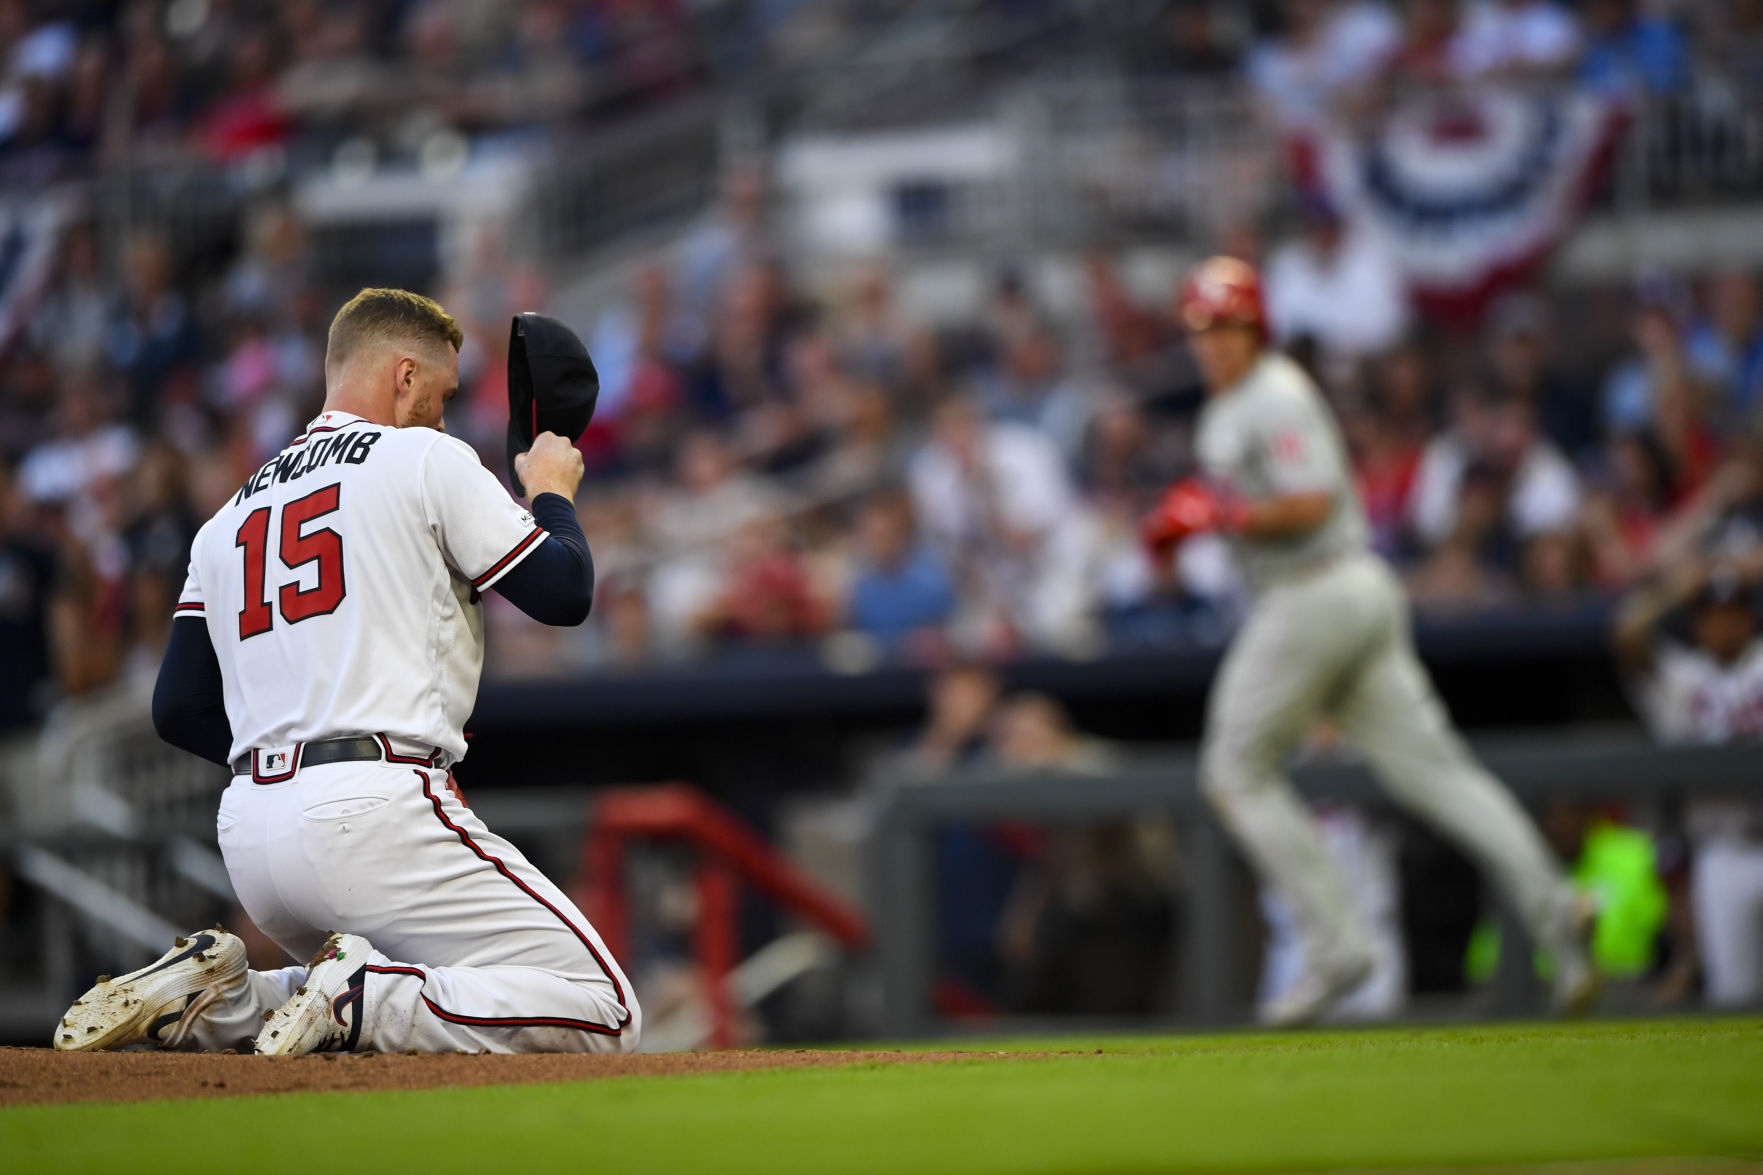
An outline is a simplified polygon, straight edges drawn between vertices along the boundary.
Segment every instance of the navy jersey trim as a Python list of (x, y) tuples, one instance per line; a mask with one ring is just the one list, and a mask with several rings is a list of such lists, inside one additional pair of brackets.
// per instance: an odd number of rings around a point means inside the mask
[(535, 527), (512, 549), (482, 574), (471, 581), (474, 590), (480, 590), (499, 575), (543, 536), (549, 533), (540, 527)]

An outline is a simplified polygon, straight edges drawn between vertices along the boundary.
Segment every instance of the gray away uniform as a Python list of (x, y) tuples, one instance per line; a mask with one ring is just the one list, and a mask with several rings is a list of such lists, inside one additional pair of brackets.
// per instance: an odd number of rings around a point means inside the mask
[(1472, 758), (1453, 728), (1414, 651), (1404, 595), (1394, 572), (1368, 548), (1368, 532), (1338, 428), (1320, 394), (1297, 364), (1269, 351), (1236, 387), (1211, 397), (1201, 415), (1197, 439), (1200, 462), (1208, 478), (1248, 501), (1306, 492), (1334, 492), (1334, 510), (1322, 527), (1296, 538), (1276, 541), (1237, 539), (1233, 545), (1256, 598), (1248, 618), (1228, 651), (1210, 695), (1201, 766), (1204, 791), (1261, 876), (1293, 908), (1312, 962), (1363, 952), (1370, 941), (1308, 812), (1282, 773), (1284, 763), (1317, 719), (1330, 716), (1344, 728), (1392, 798), (1451, 838), (1498, 882), (1539, 943), (1554, 946), (1568, 935), (1571, 890), (1534, 825), (1507, 791)]

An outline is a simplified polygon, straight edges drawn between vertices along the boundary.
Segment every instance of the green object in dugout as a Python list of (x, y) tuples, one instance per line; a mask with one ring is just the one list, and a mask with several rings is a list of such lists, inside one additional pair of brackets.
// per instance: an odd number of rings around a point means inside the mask
[[(1569, 873), (1577, 888), (1597, 899), (1598, 913), (1592, 944), (1595, 963), (1604, 974), (1617, 977), (1632, 977), (1646, 974), (1654, 965), (1656, 942), (1667, 916), (1668, 896), (1658, 876), (1656, 847), (1645, 831), (1601, 820), (1588, 828), (1581, 853)], [(1501, 945), (1498, 924), (1485, 918), (1472, 934), (1465, 960), (1466, 977), (1475, 984), (1489, 981), (1498, 965)], [(1535, 952), (1536, 971), (1547, 978), (1554, 968), (1545, 951)]]

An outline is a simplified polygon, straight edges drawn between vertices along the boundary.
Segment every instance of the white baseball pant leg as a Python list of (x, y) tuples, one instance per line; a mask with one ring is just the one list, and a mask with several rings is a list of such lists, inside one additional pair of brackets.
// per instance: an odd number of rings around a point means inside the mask
[(1283, 773), (1284, 764), (1316, 719), (1326, 712), (1374, 627), (1375, 617), (1351, 591), (1339, 565), (1306, 579), (1270, 588), (1257, 601), (1225, 657), (1210, 696), (1200, 762), (1202, 791), (1245, 853), (1258, 876), (1292, 910), (1305, 957), (1313, 961), (1370, 948), (1371, 930), (1353, 905), (1312, 815)]
[[(239, 899), (252, 920), (294, 958), (309, 958), (332, 930), (362, 935), (375, 947), (366, 967), (360, 1051), (623, 1052), (637, 1047), (642, 1015), (628, 980), (576, 906), (512, 845), (495, 834), (447, 791), (442, 770), (377, 763), (349, 763), (302, 769), (291, 781), (264, 786), (238, 776), (223, 798), (217, 824), (222, 852)], [(302, 967), (250, 975), (239, 997), (205, 1016), (193, 1035), (200, 1048), (234, 1047), (260, 1029), (264, 1013), (280, 1005), (303, 977)]]
[(1571, 889), (1540, 832), (1509, 791), (1472, 757), (1450, 720), (1414, 650), (1405, 596), (1393, 572), (1380, 560), (1369, 558), (1353, 563), (1355, 592), (1377, 603), (1381, 622), (1362, 664), (1354, 671), (1337, 713), (1343, 727), (1369, 761), (1389, 796), (1456, 844), (1492, 879), (1525, 923), (1536, 944), (1556, 948), (1566, 930)]
[(1571, 891), (1540, 834), (1510, 794), (1471, 757), (1446, 715), (1413, 648), (1404, 595), (1393, 573), (1380, 559), (1364, 555), (1264, 593), (1226, 658), (1214, 691), (1202, 759), (1202, 785), (1260, 874), (1295, 911), (1309, 951), (1337, 952), (1369, 938), (1306, 810), (1281, 773), (1281, 766), (1310, 724), (1322, 714), (1337, 717), (1391, 798), (1453, 840), (1493, 877), (1542, 945), (1560, 941)]
[(1730, 839), (1712, 839), (1697, 845), (1691, 880), (1691, 898), (1696, 921), (1706, 998), (1715, 1007), (1739, 1007), (1763, 1001), (1763, 846)]

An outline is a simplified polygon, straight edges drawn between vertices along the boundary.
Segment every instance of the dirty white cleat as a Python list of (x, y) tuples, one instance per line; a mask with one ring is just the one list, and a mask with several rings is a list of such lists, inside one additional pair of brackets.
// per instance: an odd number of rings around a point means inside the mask
[(1598, 913), (1596, 902), (1582, 893), (1567, 901), (1563, 917), (1563, 929), (1553, 949), (1555, 970), (1552, 988), (1552, 1006), (1557, 1015), (1577, 1018), (1591, 1011), (1601, 995), (1602, 981), (1592, 954), (1592, 941), (1596, 928)]
[(246, 948), (239, 938), (217, 927), (176, 939), (173, 948), (149, 966), (119, 977), (101, 976), (98, 982), (70, 1007), (54, 1031), (53, 1048), (63, 1051), (108, 1050), (146, 1041), (168, 1048), (179, 1048), (199, 1015), (241, 983), (247, 970)]
[(310, 962), (305, 980), (292, 997), (268, 1017), (255, 1042), (255, 1052), (266, 1055), (297, 1056), (315, 1052), (352, 1050), (360, 1039), (365, 1002), (364, 993), (365, 970), (372, 948), (366, 939), (352, 934), (332, 933)]
[(1355, 949), (1329, 956), (1311, 963), (1284, 994), (1262, 1006), (1258, 1013), (1260, 1024), (1272, 1028), (1293, 1028), (1312, 1023), (1365, 982), (1374, 969), (1375, 961), (1369, 950)]

